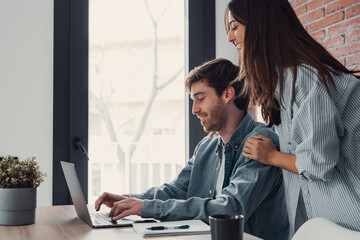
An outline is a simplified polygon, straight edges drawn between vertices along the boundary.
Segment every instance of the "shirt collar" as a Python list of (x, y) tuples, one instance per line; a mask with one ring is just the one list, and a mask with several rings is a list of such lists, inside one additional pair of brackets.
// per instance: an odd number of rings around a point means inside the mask
[[(237, 150), (239, 149), (241, 144), (246, 136), (251, 130), (253, 127), (255, 121), (254, 120), (250, 114), (246, 112), (243, 119), (242, 120), (231, 136), (228, 142), (225, 146), (225, 148), (228, 144), (230, 145)], [(218, 145), (216, 150), (217, 154), (222, 148), (222, 140), (220, 136), (218, 139)]]

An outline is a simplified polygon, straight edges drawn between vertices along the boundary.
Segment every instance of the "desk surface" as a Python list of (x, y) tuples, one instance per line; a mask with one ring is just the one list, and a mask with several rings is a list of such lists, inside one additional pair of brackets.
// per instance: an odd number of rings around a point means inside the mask
[[(0, 226), (0, 233), (1, 239), (13, 240), (24, 239), (37, 239), (35, 240), (50, 239), (54, 240), (61, 239), (68, 240), (77, 239), (89, 239), (93, 240), (106, 239), (115, 239), (138, 240), (144, 239), (144, 238), (133, 231), (132, 227), (103, 228), (99, 229), (94, 229), (89, 226), (79, 218), (77, 216), (73, 206), (53, 206), (49, 207), (38, 207), (36, 213), (36, 223), (34, 224), (22, 226)], [(200, 234), (198, 235), (191, 235), (173, 236), (151, 237), (145, 238), (145, 239), (158, 240), (183, 240), (187, 239), (200, 240), (210, 240), (211, 238), (210, 234)], [(244, 233), (245, 240), (255, 240), (259, 238)]]

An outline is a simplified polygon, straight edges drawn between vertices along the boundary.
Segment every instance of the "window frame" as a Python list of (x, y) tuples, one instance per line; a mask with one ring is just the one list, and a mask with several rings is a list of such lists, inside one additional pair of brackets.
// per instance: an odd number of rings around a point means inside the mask
[(81, 152), (76, 146), (76, 141), (80, 140), (86, 150), (88, 146), (88, 43), (88, 0), (54, 0), (54, 85), (53, 94), (54, 98), (53, 113), (53, 205), (58, 205), (71, 204), (71, 200), (61, 167), (60, 161), (76, 163), (76, 170), (87, 202), (88, 182), (88, 163)]
[[(76, 163), (76, 169), (87, 203), (88, 199), (88, 162), (84, 157), (81, 151), (77, 148), (76, 141), (80, 140), (87, 152), (88, 146), (88, 88), (88, 50), (89, 4), (88, 0), (54, 0), (54, 69), (53, 142), (53, 205), (62, 205), (71, 204), (71, 200), (61, 168), (60, 161)], [(205, 0), (195, 1), (185, 0), (185, 19), (186, 28), (185, 59), (185, 73), (204, 62), (215, 58), (215, 0)], [(191, 113), (192, 101), (187, 94), (185, 103), (186, 155), (190, 158), (197, 144), (205, 135), (198, 119)]]

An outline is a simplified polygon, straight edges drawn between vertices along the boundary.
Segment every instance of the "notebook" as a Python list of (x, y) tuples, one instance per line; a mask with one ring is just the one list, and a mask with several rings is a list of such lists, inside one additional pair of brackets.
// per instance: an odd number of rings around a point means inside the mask
[(65, 176), (66, 182), (69, 189), (70, 193), (77, 215), (85, 222), (90, 226), (94, 228), (114, 227), (125, 226), (132, 226), (133, 223), (140, 222), (157, 222), (153, 219), (145, 219), (138, 216), (133, 215), (116, 221), (112, 221), (110, 217), (108, 212), (96, 212), (94, 207), (87, 207), (85, 199), (76, 171), (74, 163), (65, 162), (61, 161), (62, 170)]
[(172, 235), (195, 234), (204, 234), (210, 232), (210, 226), (200, 220), (184, 220), (182, 221), (171, 221), (167, 222), (147, 223), (134, 223), (133, 228), (137, 233), (144, 237), (149, 236)]

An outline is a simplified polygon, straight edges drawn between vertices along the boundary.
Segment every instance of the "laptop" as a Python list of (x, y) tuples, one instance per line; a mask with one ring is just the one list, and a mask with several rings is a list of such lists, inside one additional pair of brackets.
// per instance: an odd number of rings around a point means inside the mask
[(94, 228), (117, 227), (122, 226), (120, 227), (130, 226), (134, 223), (145, 222), (157, 222), (152, 219), (145, 219), (138, 216), (133, 215), (116, 221), (112, 221), (110, 217), (108, 212), (96, 212), (94, 208), (88, 208), (85, 199), (76, 171), (74, 163), (65, 162), (61, 161), (61, 164), (66, 181), (77, 215), (85, 222), (90, 226)]

